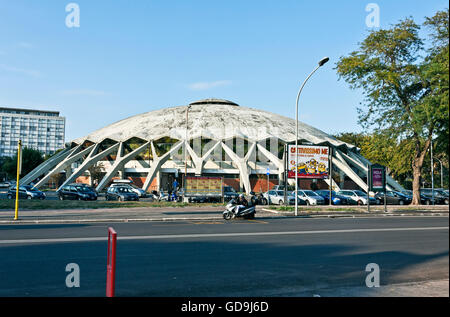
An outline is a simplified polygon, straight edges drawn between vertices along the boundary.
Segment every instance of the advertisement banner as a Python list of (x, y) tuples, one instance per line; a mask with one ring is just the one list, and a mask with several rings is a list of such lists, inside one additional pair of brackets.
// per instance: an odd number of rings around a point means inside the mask
[[(299, 145), (296, 152), (295, 145), (288, 145), (288, 178), (295, 178), (295, 170), (298, 174), (298, 178), (323, 179), (327, 179), (329, 174), (329, 148), (326, 146), (321, 146)], [(296, 167), (296, 158), (299, 164)]]
[(222, 177), (186, 177), (186, 194), (210, 194), (221, 195), (222, 191)]
[(379, 191), (384, 191), (385, 189), (386, 184), (385, 167), (378, 164), (373, 164), (375, 165), (370, 166), (369, 181), (369, 187), (370, 191), (378, 192)]

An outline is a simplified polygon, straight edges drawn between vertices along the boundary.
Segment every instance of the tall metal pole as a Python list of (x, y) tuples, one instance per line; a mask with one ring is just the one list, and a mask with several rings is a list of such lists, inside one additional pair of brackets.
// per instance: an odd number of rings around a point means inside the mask
[(370, 167), (368, 163), (367, 168), (367, 199), (368, 213), (370, 213)]
[(185, 139), (185, 147), (184, 152), (185, 170), (183, 182), (183, 186), (184, 190), (183, 191), (183, 195), (185, 195), (186, 190), (186, 186), (187, 168), (187, 152), (188, 134), (188, 112), (191, 106), (189, 104), (186, 109), (186, 120)]
[(433, 141), (431, 138), (431, 174), (432, 192), (432, 205), (435, 205), (434, 192), (434, 172), (433, 151)]
[(444, 188), (443, 183), (443, 165), (441, 160), (437, 158), (436, 158), (440, 163), (440, 170), (441, 174), (440, 172), (441, 178), (441, 189), (443, 189)]
[(331, 207), (332, 203), (332, 181), (333, 183), (332, 174), (332, 167), (333, 169), (332, 162), (333, 153), (333, 149), (330, 145), (330, 156), (329, 173), (329, 204)]
[(303, 89), (303, 88), (308, 80), (317, 70), (319, 68), (325, 64), (330, 59), (327, 57), (319, 61), (318, 66), (310, 73), (301, 86), (298, 92), (296, 100), (296, 129), (295, 150), (296, 155), (295, 174), (295, 216), (298, 216), (298, 201), (297, 203), (298, 197), (298, 104), (300, 95)]
[(287, 195), (288, 177), (288, 173), (287, 169), (288, 163), (287, 165), (288, 155), (288, 147), (286, 143), (284, 146), (284, 185), (284, 202), (286, 207), (288, 204), (287, 199)]

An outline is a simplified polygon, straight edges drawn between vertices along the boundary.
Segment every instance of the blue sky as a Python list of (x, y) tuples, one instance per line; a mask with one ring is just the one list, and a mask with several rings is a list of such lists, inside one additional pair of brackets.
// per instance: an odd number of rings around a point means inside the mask
[[(411, 16), (420, 24), (424, 18), (448, 7), (448, 2), (439, 0), (419, 1), (273, 1), (197, 1), (79, 0), (71, 1), (55, 0), (0, 0), (0, 106), (22, 107), (60, 111), (66, 118), (66, 142), (129, 116), (170, 106), (185, 105), (195, 100), (214, 97), (228, 99), (244, 106), (262, 109), (295, 118), (295, 99), (300, 84), (322, 57), (329, 56), (331, 61), (318, 71), (305, 87), (300, 100), (300, 120), (329, 133), (362, 131), (357, 122), (356, 108), (362, 100), (361, 91), (351, 91), (345, 82), (339, 81), (334, 68), (338, 59), (356, 49), (358, 43), (368, 34), (366, 4), (374, 2), (380, 7), (380, 23), (382, 28)], [(80, 28), (68, 28), (65, 23), (67, 13), (64, 7), (73, 2), (80, 6)]]

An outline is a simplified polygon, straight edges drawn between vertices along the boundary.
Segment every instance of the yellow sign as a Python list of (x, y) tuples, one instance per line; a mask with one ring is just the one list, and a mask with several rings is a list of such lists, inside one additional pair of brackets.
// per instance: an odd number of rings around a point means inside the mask
[(15, 211), (15, 215), (14, 220), (18, 220), (18, 211), (19, 191), (19, 181), (21, 170), (21, 164), (22, 160), (21, 155), (21, 140), (19, 140), (18, 143), (17, 162), (17, 172), (16, 191)]

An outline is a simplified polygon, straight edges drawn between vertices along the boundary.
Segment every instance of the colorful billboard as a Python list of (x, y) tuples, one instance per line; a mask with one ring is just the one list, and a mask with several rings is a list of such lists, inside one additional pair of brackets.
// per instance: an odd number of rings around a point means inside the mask
[(205, 194), (222, 195), (222, 177), (189, 177), (189, 175), (186, 179), (186, 187), (185, 185), (187, 195), (192, 194)]
[[(288, 178), (295, 178), (295, 172), (297, 169), (298, 178), (323, 179), (327, 179), (329, 172), (329, 148), (325, 146), (298, 145), (298, 150), (295, 149), (295, 145), (288, 145)], [(296, 158), (299, 164), (296, 167)]]

